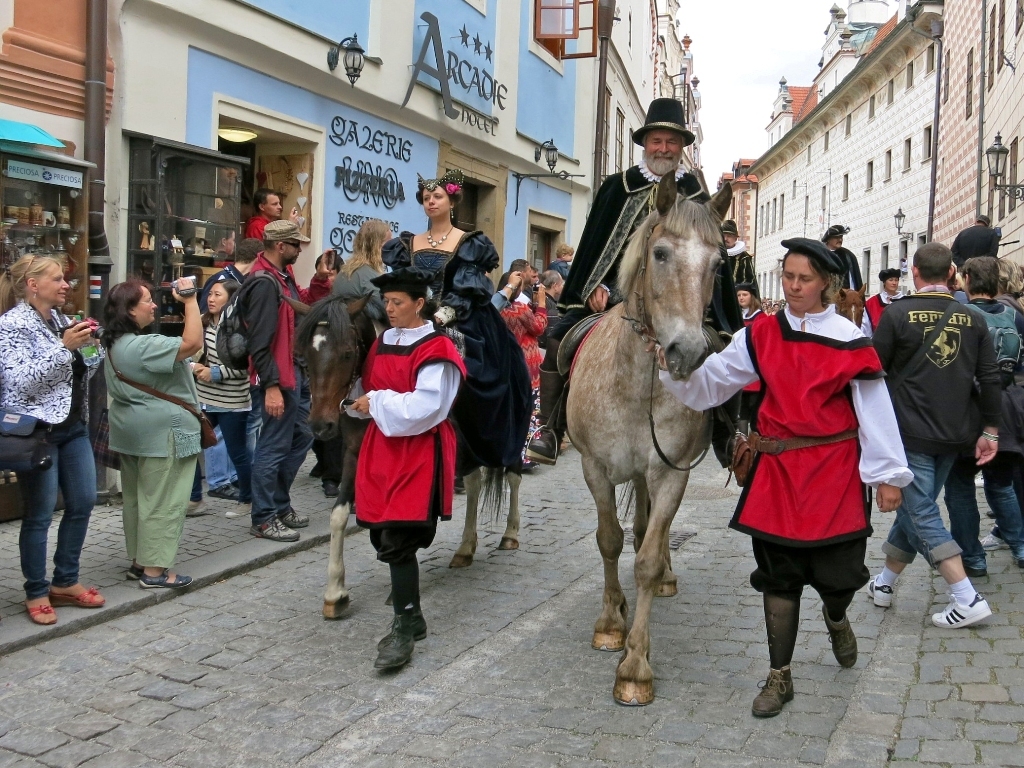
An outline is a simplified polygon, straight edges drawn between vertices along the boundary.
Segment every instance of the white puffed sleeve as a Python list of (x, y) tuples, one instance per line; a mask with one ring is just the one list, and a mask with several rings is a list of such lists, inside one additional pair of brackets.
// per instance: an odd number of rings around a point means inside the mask
[(862, 482), (875, 487), (882, 482), (902, 489), (913, 481), (913, 474), (908, 467), (905, 453), (889, 392), (884, 379), (856, 380), (851, 382), (852, 399), (859, 425), (858, 429), (861, 448), (860, 473)]
[(747, 348), (747, 329), (734, 335), (730, 343), (721, 353), (713, 354), (686, 380), (673, 380), (667, 371), (659, 371), (659, 378), (666, 390), (691, 409), (702, 411), (721, 405), (742, 388), (759, 379)]
[(370, 416), (384, 435), (390, 437), (401, 437), (421, 434), (438, 425), (448, 417), (461, 383), (461, 374), (454, 364), (446, 362), (435, 362), (424, 365), (417, 374), (416, 387), (412, 392), (400, 393), (389, 390), (376, 390), (368, 392), (370, 411)]

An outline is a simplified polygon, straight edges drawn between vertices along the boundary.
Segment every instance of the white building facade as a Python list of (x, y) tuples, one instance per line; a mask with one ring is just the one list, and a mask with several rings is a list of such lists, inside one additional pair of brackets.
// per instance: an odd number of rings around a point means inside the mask
[[(848, 14), (834, 6), (826, 33), (822, 67), (809, 92), (790, 93), (790, 86), (782, 82), (768, 130), (771, 146), (748, 171), (759, 179), (756, 218), (756, 269), (763, 296), (782, 299), (779, 266), (782, 240), (792, 237), (819, 238), (830, 225), (841, 224), (851, 228), (843, 244), (858, 257), (869, 295), (881, 290), (876, 275), (883, 268), (906, 266), (916, 247), (926, 241), (931, 168), (934, 149), (933, 127), (937, 45), (926, 33), (942, 5), (922, 2), (913, 3), (908, 14), (901, 2), (895, 9), (880, 0), (852, 0)], [(898, 232), (895, 217), (900, 211), (905, 217)]]

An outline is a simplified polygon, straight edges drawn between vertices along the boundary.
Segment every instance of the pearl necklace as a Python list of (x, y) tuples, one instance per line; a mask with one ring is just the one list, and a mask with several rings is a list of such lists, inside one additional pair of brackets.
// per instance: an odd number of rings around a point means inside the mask
[(453, 231), (454, 227), (452, 226), (446, 234), (436, 241), (433, 239), (430, 228), (426, 234), (427, 240), (431, 247), (437, 248), (443, 244), (447, 240), (449, 236)]

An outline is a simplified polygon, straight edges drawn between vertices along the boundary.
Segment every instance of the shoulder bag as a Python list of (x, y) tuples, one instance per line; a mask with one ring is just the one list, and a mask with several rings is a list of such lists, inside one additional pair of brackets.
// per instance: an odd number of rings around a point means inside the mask
[(201, 447), (205, 449), (215, 446), (218, 441), (213, 426), (204, 413), (179, 398), (161, 392), (147, 385), (129, 379), (120, 372), (113, 361), (112, 350), (107, 349), (107, 359), (118, 379), (124, 383), (157, 398), (179, 406), (188, 412), (199, 421), (201, 432)]
[(0, 469), (18, 474), (49, 469), (52, 465), (52, 447), (47, 441), (50, 426), (33, 417), (0, 409)]

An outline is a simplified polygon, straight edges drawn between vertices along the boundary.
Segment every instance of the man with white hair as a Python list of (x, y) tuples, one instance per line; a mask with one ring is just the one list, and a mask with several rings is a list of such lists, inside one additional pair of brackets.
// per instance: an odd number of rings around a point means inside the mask
[[(565, 382), (557, 370), (558, 343), (574, 325), (591, 314), (604, 311), (622, 300), (616, 289), (617, 271), (630, 236), (653, 209), (655, 187), (664, 175), (674, 173), (679, 194), (690, 200), (703, 203), (710, 199), (698, 179), (680, 164), (684, 147), (692, 143), (695, 137), (685, 126), (682, 105), (677, 99), (659, 98), (651, 102), (644, 125), (633, 133), (633, 141), (644, 149), (639, 165), (606, 177), (596, 196), (558, 303), (562, 317), (548, 335), (546, 356), (541, 368), (539, 421), (544, 425), (527, 447), (527, 457), (542, 464), (555, 464), (564, 427), (563, 409), (556, 406), (562, 399)], [(712, 301), (711, 321), (720, 330), (731, 332), (743, 327), (732, 279), (723, 259)]]

